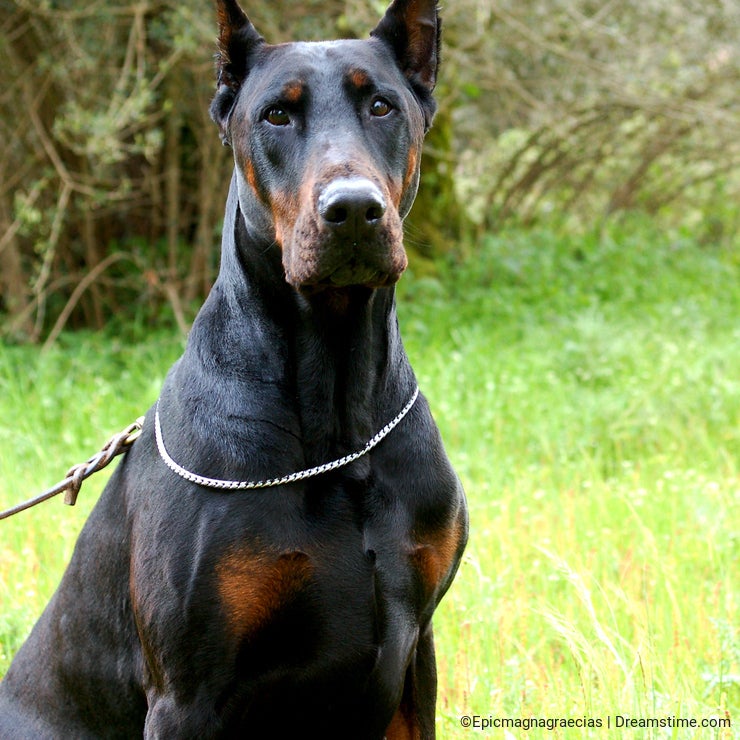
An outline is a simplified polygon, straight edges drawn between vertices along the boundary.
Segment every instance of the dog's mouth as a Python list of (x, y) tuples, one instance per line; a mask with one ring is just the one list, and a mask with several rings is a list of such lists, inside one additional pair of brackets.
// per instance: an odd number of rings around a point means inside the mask
[(357, 264), (353, 259), (336, 268), (329, 274), (302, 282), (298, 287), (303, 294), (309, 296), (328, 291), (342, 290), (354, 287), (359, 287), (371, 289), (381, 288), (390, 286), (398, 282), (406, 266), (396, 271), (390, 272), (381, 270), (374, 266)]
[(403, 271), (393, 272), (382, 271), (370, 265), (358, 265), (353, 260), (341, 266), (318, 283), (328, 288), (337, 287), (345, 287), (356, 285), (373, 288), (383, 287), (393, 284), (398, 281)]

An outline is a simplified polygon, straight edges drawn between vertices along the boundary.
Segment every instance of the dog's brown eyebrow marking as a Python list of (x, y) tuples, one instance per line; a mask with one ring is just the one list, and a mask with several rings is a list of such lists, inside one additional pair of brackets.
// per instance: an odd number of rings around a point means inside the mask
[(364, 70), (357, 68), (353, 68), (347, 73), (346, 78), (351, 85), (358, 89), (367, 88), (371, 83), (370, 75)]
[(299, 102), (304, 95), (304, 85), (303, 81), (297, 79), (287, 82), (283, 87), (281, 93), (283, 99), (288, 102), (293, 103)]

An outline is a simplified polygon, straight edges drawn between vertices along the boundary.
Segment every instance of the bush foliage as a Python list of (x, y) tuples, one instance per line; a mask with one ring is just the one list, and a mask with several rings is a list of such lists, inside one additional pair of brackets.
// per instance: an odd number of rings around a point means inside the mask
[[(585, 0), (460, 0), (444, 9), (445, 41), (444, 69), (438, 92), (441, 112), (427, 144), (421, 194), (409, 223), (409, 244), (426, 256), (474, 243), (473, 237), (514, 220), (527, 224), (555, 215), (582, 224), (636, 210), (691, 227), (705, 243), (730, 242), (738, 228), (740, 117), (738, 109), (740, 5), (730, 0), (676, 3), (669, 0), (626, 0), (620, 3)], [(0, 0), (0, 67), (3, 71), (0, 111), (0, 308), (6, 335), (33, 340), (54, 338), (66, 323), (100, 327), (112, 316), (169, 307), (183, 328), (214, 277), (218, 251), (218, 232), (231, 163), (206, 112), (214, 84), (213, 61), (215, 18), (212, 4), (193, 0), (119, 0), (115, 3), (91, 3), (80, 0)], [(246, 3), (250, 16), (268, 40), (366, 35), (384, 9), (384, 3), (353, 0)]]

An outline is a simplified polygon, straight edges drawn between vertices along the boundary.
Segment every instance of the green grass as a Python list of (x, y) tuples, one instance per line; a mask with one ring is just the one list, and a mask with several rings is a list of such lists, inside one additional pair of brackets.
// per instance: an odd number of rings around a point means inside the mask
[[(640, 223), (574, 239), (552, 232), (515, 232), (486, 239), (467, 262), (444, 265), (438, 278), (405, 278), (400, 289), (400, 312), (407, 348), (469, 496), (472, 538), (460, 573), (435, 620), (440, 681), (438, 731), (440, 738), (527, 737), (729, 738), (740, 724), (740, 268), (738, 254), (701, 248), (679, 235), (669, 238)], [(164, 373), (183, 345), (177, 336), (160, 332), (138, 341), (69, 334), (46, 355), (30, 348), (0, 347), (0, 507), (20, 500), (60, 479), (71, 464), (87, 458), (110, 435), (141, 413), (155, 398)], [(104, 473), (86, 483), (74, 510), (52, 502), (0, 525), (0, 674), (56, 585), (79, 529), (106, 477)], [(512, 719), (601, 720), (602, 729), (463, 729), (462, 715)], [(734, 730), (616, 729), (616, 715), (638, 718), (732, 718)]]

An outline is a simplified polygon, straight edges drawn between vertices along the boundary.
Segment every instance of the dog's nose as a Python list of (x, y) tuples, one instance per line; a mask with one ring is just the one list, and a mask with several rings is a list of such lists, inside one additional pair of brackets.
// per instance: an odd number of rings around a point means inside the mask
[(366, 178), (336, 179), (326, 187), (319, 197), (318, 206), (319, 213), (326, 225), (334, 229), (343, 231), (350, 235), (357, 235), (378, 225), (386, 211), (386, 200), (379, 188)]

